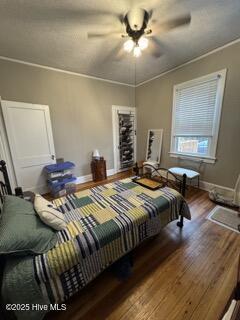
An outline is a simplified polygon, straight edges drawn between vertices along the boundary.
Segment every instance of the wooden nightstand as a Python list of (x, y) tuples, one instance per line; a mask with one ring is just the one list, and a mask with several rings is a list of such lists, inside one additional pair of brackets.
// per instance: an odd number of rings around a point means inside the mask
[(106, 161), (103, 159), (98, 159), (100, 160), (94, 159), (93, 159), (91, 163), (91, 168), (93, 179), (93, 181), (101, 181), (106, 179), (107, 178), (106, 169)]

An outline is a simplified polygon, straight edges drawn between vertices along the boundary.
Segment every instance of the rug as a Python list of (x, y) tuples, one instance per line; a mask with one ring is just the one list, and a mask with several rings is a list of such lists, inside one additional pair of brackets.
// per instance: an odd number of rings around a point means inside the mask
[(216, 206), (209, 214), (207, 218), (209, 220), (224, 227), (239, 233), (240, 231), (240, 215), (237, 211), (227, 208), (220, 206)]

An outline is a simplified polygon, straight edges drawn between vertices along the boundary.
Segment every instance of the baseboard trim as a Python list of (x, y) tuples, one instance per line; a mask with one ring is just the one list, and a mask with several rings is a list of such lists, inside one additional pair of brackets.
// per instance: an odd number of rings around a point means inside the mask
[(47, 185), (40, 185), (42, 186), (38, 186), (30, 188), (23, 189), (24, 192), (32, 192), (36, 194), (36, 193), (41, 194), (39, 195), (45, 194), (49, 192), (49, 189)]
[(231, 188), (215, 184), (204, 181), (200, 181), (200, 189), (207, 191), (209, 191), (213, 189), (215, 187), (225, 190), (234, 192), (233, 191), (235, 190), (232, 188)]
[[(74, 183), (79, 184), (92, 181), (92, 176), (91, 174), (87, 174), (89, 175), (81, 176), (77, 177), (76, 182)], [(115, 174), (115, 172), (116, 174), (115, 169), (108, 169), (107, 172), (107, 176), (111, 176)]]
[(90, 173), (89, 175), (81, 176), (77, 177), (77, 178), (75, 182), (77, 184), (79, 184), (91, 181), (92, 180), (92, 176)]
[(115, 174), (116, 174), (116, 170), (114, 169), (108, 169), (107, 172), (107, 176), (111, 176)]

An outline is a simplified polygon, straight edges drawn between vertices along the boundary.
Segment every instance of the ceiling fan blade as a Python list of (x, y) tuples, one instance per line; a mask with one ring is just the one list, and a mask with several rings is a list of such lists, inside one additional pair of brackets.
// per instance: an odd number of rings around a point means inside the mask
[[(106, 64), (110, 63), (111, 62), (118, 62), (122, 60), (124, 56), (124, 52), (123, 48), (122, 41), (118, 41), (113, 47), (113, 48), (109, 50), (99, 59), (98, 60), (96, 67), (102, 66), (102, 67)], [(106, 51), (103, 45), (101, 51), (104, 52)]]
[(160, 23), (158, 23), (154, 24), (153, 29), (154, 34), (158, 34), (169, 31), (176, 28), (190, 24), (191, 20), (191, 16), (190, 14), (186, 14), (186, 15), (179, 16), (173, 19)]
[[(113, 61), (117, 62), (121, 61), (124, 57), (125, 51), (124, 51), (122, 43), (120, 43), (113, 51), (112, 49), (111, 56)], [(109, 56), (110, 58), (110, 53)]]
[(24, 10), (24, 3), (23, 5), (23, 9), (19, 11), (14, 8), (14, 3), (9, 3), (9, 6), (12, 7), (11, 13), (14, 20), (23, 19), (27, 21), (34, 21), (34, 23), (60, 23), (69, 24), (73, 23), (84, 24), (107, 24), (112, 25), (113, 22), (120, 23), (120, 17), (119, 13), (112, 11), (110, 7), (109, 10), (93, 9), (81, 7), (77, 5), (71, 7), (67, 2), (62, 5), (57, 3), (53, 6), (48, 5), (47, 3), (42, 5), (42, 2), (27, 1), (26, 10)]
[(113, 12), (100, 10), (82, 10), (82, 8), (80, 12), (80, 9), (76, 14), (75, 12), (75, 17), (81, 21), (79, 22), (90, 23), (96, 23), (96, 24), (100, 23), (104, 23), (104, 22), (108, 23), (113, 21), (122, 23), (121, 21), (122, 17), (121, 15)]
[(153, 10), (152, 9), (148, 11), (149, 17), (149, 19), (150, 21), (153, 15)]
[(122, 36), (122, 32), (118, 30), (119, 31), (114, 31), (102, 33), (94, 33), (90, 32), (87, 34), (88, 38), (88, 39), (92, 39), (107, 38), (115, 36), (119, 37), (120, 40)]
[(152, 36), (151, 35), (150, 40), (151, 38), (149, 46), (150, 52), (153, 57), (158, 59), (159, 58), (162, 56), (161, 49), (161, 44), (159, 40), (154, 36)]
[(124, 24), (124, 20), (125, 16), (124, 14), (121, 14), (117, 15), (117, 16), (121, 24)]
[(150, 11), (160, 10), (161, 11), (164, 9), (171, 8), (171, 7), (181, 1), (177, 0), (169, 0), (165, 1), (155, 0), (134, 0), (134, 3), (139, 7), (141, 7), (145, 9), (149, 12)]

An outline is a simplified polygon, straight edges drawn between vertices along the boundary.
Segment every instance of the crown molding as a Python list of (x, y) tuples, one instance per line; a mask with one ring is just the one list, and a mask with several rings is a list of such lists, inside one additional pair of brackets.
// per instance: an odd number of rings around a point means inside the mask
[(155, 76), (136, 85), (125, 83), (120, 82), (103, 78), (88, 75), (57, 68), (47, 66), (39, 64), (27, 62), (27, 61), (11, 58), (3, 56), (0, 56), (0, 60), (3, 60), (13, 62), (30, 66), (44, 69), (68, 74), (81, 77), (110, 83), (120, 85), (136, 88), (161, 77), (167, 74), (183, 67), (189, 64), (193, 63), (206, 57), (217, 52), (222, 50), (239, 42), (240, 42), (240, 38), (238, 38), (222, 46), (216, 48), (202, 55), (190, 60), (171, 69), (161, 73), (160, 74)]
[(3, 56), (0, 56), (0, 60), (3, 60), (12, 62), (26, 65), (30, 66), (44, 69), (57, 72), (63, 73), (67, 74), (95, 80), (102, 81), (114, 84), (132, 87), (134, 88), (136, 86), (131, 84), (121, 82), (93, 76), (70, 71), (62, 69), (51, 67), (39, 64), (29, 62), (22, 60), (11, 58)]
[(202, 59), (210, 55), (222, 50), (239, 42), (240, 42), (240, 38), (238, 38), (220, 47), (218, 47), (200, 56), (188, 61), (173, 68), (164, 72), (160, 73), (160, 74), (142, 82), (136, 85), (135, 87), (137, 87), (141, 86), (145, 84), (161, 77), (167, 74), (183, 67), (187, 65)]

